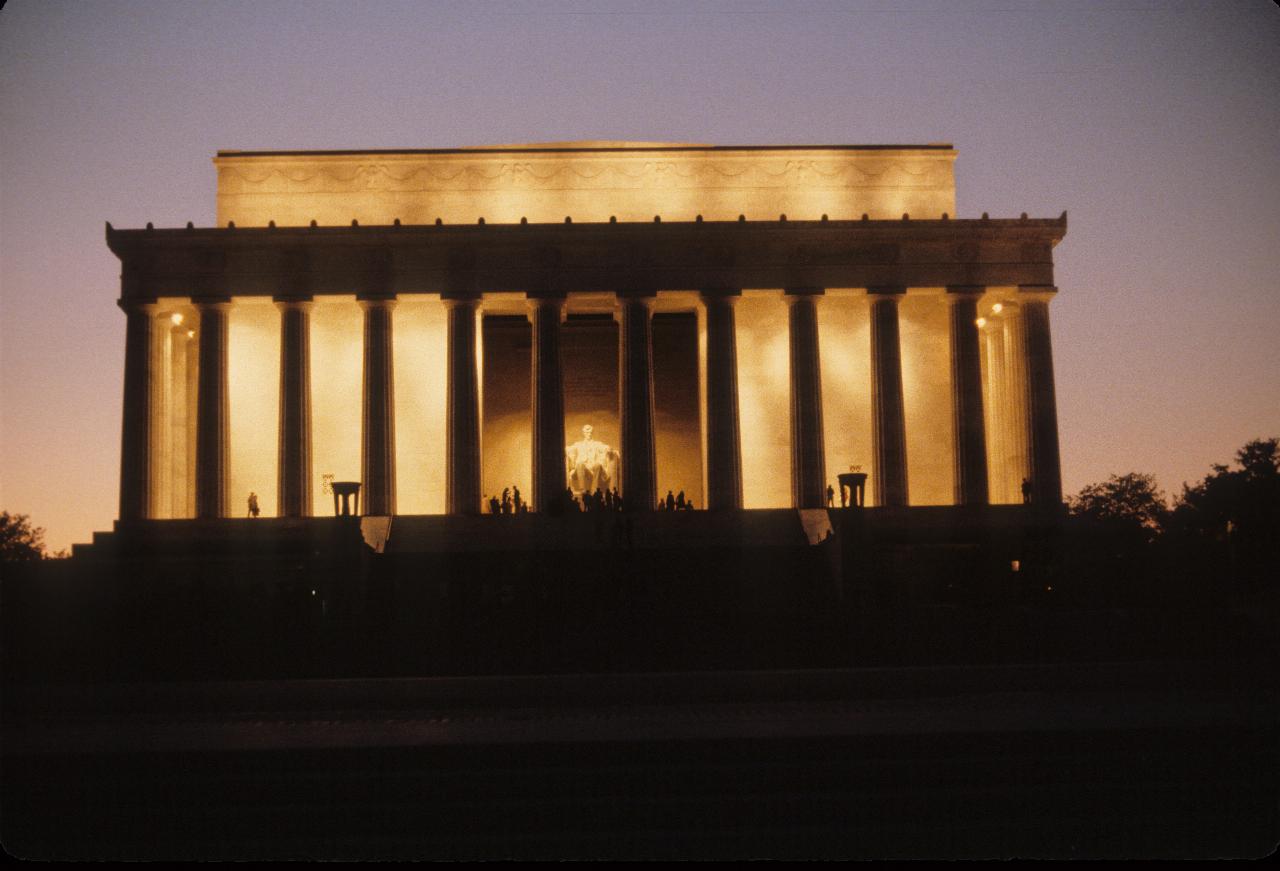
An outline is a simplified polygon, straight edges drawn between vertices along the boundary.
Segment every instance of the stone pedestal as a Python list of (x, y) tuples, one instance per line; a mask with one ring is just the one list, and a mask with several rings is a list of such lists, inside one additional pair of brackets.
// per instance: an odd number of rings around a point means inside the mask
[(816, 304), (823, 291), (819, 288), (787, 289), (790, 358), (791, 412), (791, 472), (793, 505), (797, 508), (823, 508), (826, 504), (825, 456), (821, 386), (821, 372)]
[(481, 511), (481, 491), (480, 418), (477, 364), (476, 321), (477, 300), (473, 298), (453, 298), (444, 300), (448, 307), (446, 433), (446, 512), (450, 514), (475, 514)]
[(873, 451), (876, 463), (872, 471), (878, 506), (904, 506), (908, 504), (907, 465), (905, 435), (905, 421), (898, 314), (898, 300), (906, 292), (904, 287), (871, 288), (872, 401), (873, 409)]
[(952, 401), (954, 476), (954, 501), (962, 505), (989, 503), (988, 477), (979, 338), (977, 322), (977, 302), (984, 288), (957, 286), (948, 288)]
[(395, 513), (395, 447), (392, 336), (392, 313), (396, 300), (390, 296), (371, 296), (359, 299), (364, 312), (363, 409), (362, 444), (362, 488), (364, 495), (365, 515), (391, 515)]

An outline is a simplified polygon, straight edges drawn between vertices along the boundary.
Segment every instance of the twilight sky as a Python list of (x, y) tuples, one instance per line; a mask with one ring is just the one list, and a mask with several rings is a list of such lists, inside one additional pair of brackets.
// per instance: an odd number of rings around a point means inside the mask
[(227, 2), (11, 0), (0, 13), (0, 509), (30, 514), (55, 550), (110, 527), (116, 514), (125, 318), (117, 308), (119, 263), (103, 242), (104, 220), (118, 227), (212, 225), (216, 149), (416, 148), (597, 138), (742, 144), (955, 143), (959, 217), (1069, 214), (1069, 233), (1055, 253), (1060, 294), (1051, 307), (1065, 488), (1069, 493), (1113, 473), (1149, 471), (1171, 495), (1230, 457), (1250, 438), (1280, 435), (1280, 11), (1271, 2), (932, 2), (691, 0), (390, 2)]

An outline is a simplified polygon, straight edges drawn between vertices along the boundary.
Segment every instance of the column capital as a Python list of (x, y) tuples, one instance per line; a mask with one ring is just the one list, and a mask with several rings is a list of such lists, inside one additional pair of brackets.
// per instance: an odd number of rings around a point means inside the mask
[(286, 294), (273, 296), (273, 301), (280, 310), (288, 310), (292, 309), (303, 310), (308, 310), (314, 306), (314, 297), (310, 295), (298, 295)]
[(458, 307), (477, 307), (481, 301), (480, 296), (475, 294), (460, 292), (453, 292), (445, 291), (440, 297), (445, 306), (450, 309)]
[(361, 308), (367, 311), (371, 309), (385, 309), (389, 310), (395, 307), (398, 297), (394, 294), (380, 294), (364, 293), (362, 294), (357, 294), (357, 301)]
[(699, 291), (700, 297), (704, 302), (709, 302), (713, 301), (731, 304), (735, 302), (741, 297), (742, 293), (741, 288), (721, 287), (712, 287), (710, 288), (705, 288)]
[(813, 286), (797, 286), (795, 287), (789, 287), (784, 289), (784, 295), (789, 303), (798, 298), (821, 296), (825, 294), (825, 288)]
[(985, 285), (947, 285), (945, 289), (947, 299), (952, 303), (964, 300), (977, 300), (985, 293), (987, 289)]
[(565, 304), (568, 295), (563, 291), (550, 289), (538, 289), (526, 291), (526, 298), (530, 304), (546, 302)]
[(232, 305), (232, 299), (228, 296), (195, 296), (191, 298), (191, 305), (195, 307), (201, 313), (212, 311), (219, 312), (225, 312), (229, 311)]
[(618, 303), (639, 301), (651, 306), (656, 299), (657, 290), (645, 288), (631, 288), (629, 289), (619, 290), (615, 291), (615, 296)]
[(132, 313), (137, 312), (149, 314), (155, 314), (161, 309), (157, 299), (153, 297), (149, 298), (145, 297), (125, 297), (117, 300), (117, 306), (127, 313)]
[(866, 287), (867, 295), (887, 298), (896, 300), (897, 298), (906, 294), (907, 290), (906, 286), (896, 285), (878, 285)]
[(1043, 301), (1047, 302), (1057, 295), (1058, 290), (1056, 286), (1052, 285), (1019, 285), (1017, 289), (1017, 299), (1021, 300), (1038, 301)]
[(526, 299), (526, 321), (535, 321), (538, 312), (545, 309), (553, 309), (557, 312), (559, 322), (563, 322), (567, 317), (566, 304), (566, 296), (562, 294), (529, 292)]

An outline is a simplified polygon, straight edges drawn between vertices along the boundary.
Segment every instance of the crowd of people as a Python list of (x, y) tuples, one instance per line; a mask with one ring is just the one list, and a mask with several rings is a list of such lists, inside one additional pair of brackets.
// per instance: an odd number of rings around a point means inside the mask
[(659, 511), (676, 511), (693, 510), (694, 506), (693, 501), (687, 500), (683, 490), (676, 494), (669, 490), (664, 499), (659, 500), (657, 507)]
[(486, 497), (486, 503), (491, 514), (524, 514), (529, 512), (529, 505), (522, 497), (518, 486), (514, 485), (503, 489), (501, 497), (493, 496)]
[[(624, 507), (623, 498), (616, 488), (595, 490), (577, 494), (570, 488), (566, 488), (558, 501), (552, 508), (552, 513), (613, 512), (622, 511)], [(529, 512), (530, 506), (522, 498), (518, 485), (503, 489), (501, 496), (490, 496), (484, 498), (490, 514), (524, 514)], [(664, 499), (659, 499), (656, 508), (660, 511), (681, 511), (694, 510), (695, 506), (692, 500), (687, 499), (683, 490), (677, 494), (669, 489)]]

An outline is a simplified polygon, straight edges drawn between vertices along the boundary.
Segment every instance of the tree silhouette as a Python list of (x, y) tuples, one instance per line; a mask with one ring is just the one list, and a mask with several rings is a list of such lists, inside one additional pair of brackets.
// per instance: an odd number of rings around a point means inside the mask
[(1210, 474), (1194, 486), (1185, 484), (1168, 524), (1187, 552), (1199, 554), (1248, 586), (1265, 581), (1275, 582), (1280, 571), (1280, 438), (1252, 440), (1236, 453), (1237, 469), (1215, 463)]
[(31, 526), (29, 516), (21, 514), (11, 514), (7, 512), (0, 512), (0, 563), (23, 562), (39, 560), (45, 557), (45, 548), (43, 540), (44, 529)]
[(1119, 534), (1127, 534), (1135, 539), (1150, 542), (1160, 533), (1169, 510), (1164, 495), (1159, 489), (1153, 476), (1139, 473), (1130, 473), (1125, 475), (1113, 475), (1104, 482), (1087, 485), (1075, 496), (1067, 499), (1070, 513)]

